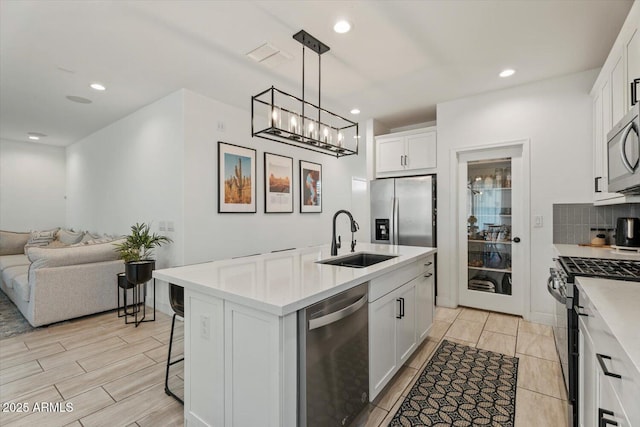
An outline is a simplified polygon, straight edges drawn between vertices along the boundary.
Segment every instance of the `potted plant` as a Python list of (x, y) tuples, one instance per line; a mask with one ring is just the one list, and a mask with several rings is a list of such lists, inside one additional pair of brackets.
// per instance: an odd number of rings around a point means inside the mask
[(162, 246), (164, 244), (173, 242), (170, 238), (155, 233), (151, 233), (149, 225), (142, 223), (137, 223), (131, 227), (131, 232), (122, 243), (116, 245), (116, 250), (125, 262), (125, 272), (127, 280), (131, 283), (136, 284), (144, 283), (150, 280), (152, 276), (152, 272), (155, 267), (155, 261), (152, 257), (154, 248)]

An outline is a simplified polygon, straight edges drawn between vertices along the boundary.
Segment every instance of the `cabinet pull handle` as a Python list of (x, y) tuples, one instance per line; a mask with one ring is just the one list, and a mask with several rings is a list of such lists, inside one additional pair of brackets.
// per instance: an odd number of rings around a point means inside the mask
[[(620, 379), (622, 378), (621, 375), (614, 373), (610, 372), (607, 368), (605, 364), (603, 359), (611, 360), (611, 357), (609, 356), (596, 353), (596, 356), (602, 370), (606, 377), (607, 376), (608, 376)], [(611, 415), (613, 414), (608, 414)]]
[(407, 166), (408, 164), (408, 157), (406, 154), (404, 157), (404, 165)]
[(403, 317), (402, 302), (402, 298), (397, 298), (396, 300), (399, 304), (399, 306), (398, 315), (396, 315), (396, 319), (400, 319)]
[(579, 310), (584, 308), (584, 306), (577, 305), (575, 310), (578, 315), (581, 316), (589, 317), (589, 314), (581, 312), (581, 311)]
[(429, 266), (433, 264), (434, 263), (430, 261), (426, 263), (425, 262), (424, 266)]
[(638, 98), (638, 86), (640, 83), (640, 78), (636, 78), (630, 85), (631, 85), (631, 106), (633, 107), (639, 101)]
[(402, 318), (405, 317), (405, 300), (402, 296), (401, 299), (401, 316)]
[(599, 189), (599, 180), (603, 179), (602, 178), (601, 176), (594, 178), (594, 183), (595, 189), (594, 187), (594, 192), (599, 193), (603, 191)]
[(613, 412), (605, 409), (599, 408), (598, 409), (598, 427), (605, 427), (609, 425), (617, 426), (618, 424), (616, 421), (605, 418), (604, 419), (604, 415), (614, 416)]
[(433, 276), (433, 273), (426, 273), (428, 274), (424, 275), (425, 278), (429, 278), (429, 277)]
[(402, 154), (400, 157), (400, 162), (401, 166), (404, 166), (403, 160), (404, 156)]

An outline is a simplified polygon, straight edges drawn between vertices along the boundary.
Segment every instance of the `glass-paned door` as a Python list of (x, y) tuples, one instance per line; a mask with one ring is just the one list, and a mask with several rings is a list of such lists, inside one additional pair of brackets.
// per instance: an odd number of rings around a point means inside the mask
[(476, 291), (512, 295), (512, 237), (511, 158), (484, 161), (474, 161), (468, 162), (467, 197), (468, 274), (467, 289)]
[(460, 305), (495, 311), (522, 315), (527, 265), (526, 246), (520, 242), (526, 228), (525, 224), (522, 148), (512, 146), (460, 153), (458, 157), (458, 256), (459, 262), (458, 279), (459, 301)]

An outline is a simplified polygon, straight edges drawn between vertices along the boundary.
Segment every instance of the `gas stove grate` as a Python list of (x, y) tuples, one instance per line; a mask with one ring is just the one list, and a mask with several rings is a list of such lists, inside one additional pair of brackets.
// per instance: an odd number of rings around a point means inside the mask
[(640, 261), (590, 258), (574, 257), (561, 257), (562, 264), (568, 274), (574, 276), (582, 276), (606, 278), (619, 280), (640, 281)]

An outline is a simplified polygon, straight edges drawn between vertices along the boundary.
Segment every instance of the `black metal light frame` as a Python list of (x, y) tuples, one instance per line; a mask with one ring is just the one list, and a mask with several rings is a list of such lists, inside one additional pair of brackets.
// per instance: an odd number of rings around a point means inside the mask
[[(330, 48), (303, 30), (292, 36), (303, 45), (302, 84), (302, 99), (272, 87), (252, 97), (251, 115), (252, 119), (252, 136), (270, 140), (313, 151), (338, 157), (358, 154), (359, 136), (358, 123), (331, 112), (321, 107), (321, 55), (329, 50)], [(316, 105), (305, 100), (304, 92), (305, 88), (305, 50), (306, 46), (318, 54), (318, 104)], [(269, 116), (265, 123), (266, 127), (257, 129), (256, 122), (256, 108), (268, 108)], [(293, 129), (289, 126), (281, 126), (283, 113), (297, 117), (300, 121)], [(275, 100), (283, 98), (295, 104), (300, 104), (300, 110), (296, 111), (278, 104)], [(354, 144), (347, 144), (345, 138), (354, 132), (355, 148), (349, 148)], [(317, 125), (318, 130), (305, 131), (307, 123)], [(280, 115), (280, 126), (274, 118), (276, 110)], [(317, 111), (317, 117), (310, 117)], [(321, 136), (321, 128), (326, 134)], [(334, 134), (336, 138), (335, 144), (333, 140)], [(329, 118), (331, 123), (326, 123)]]

